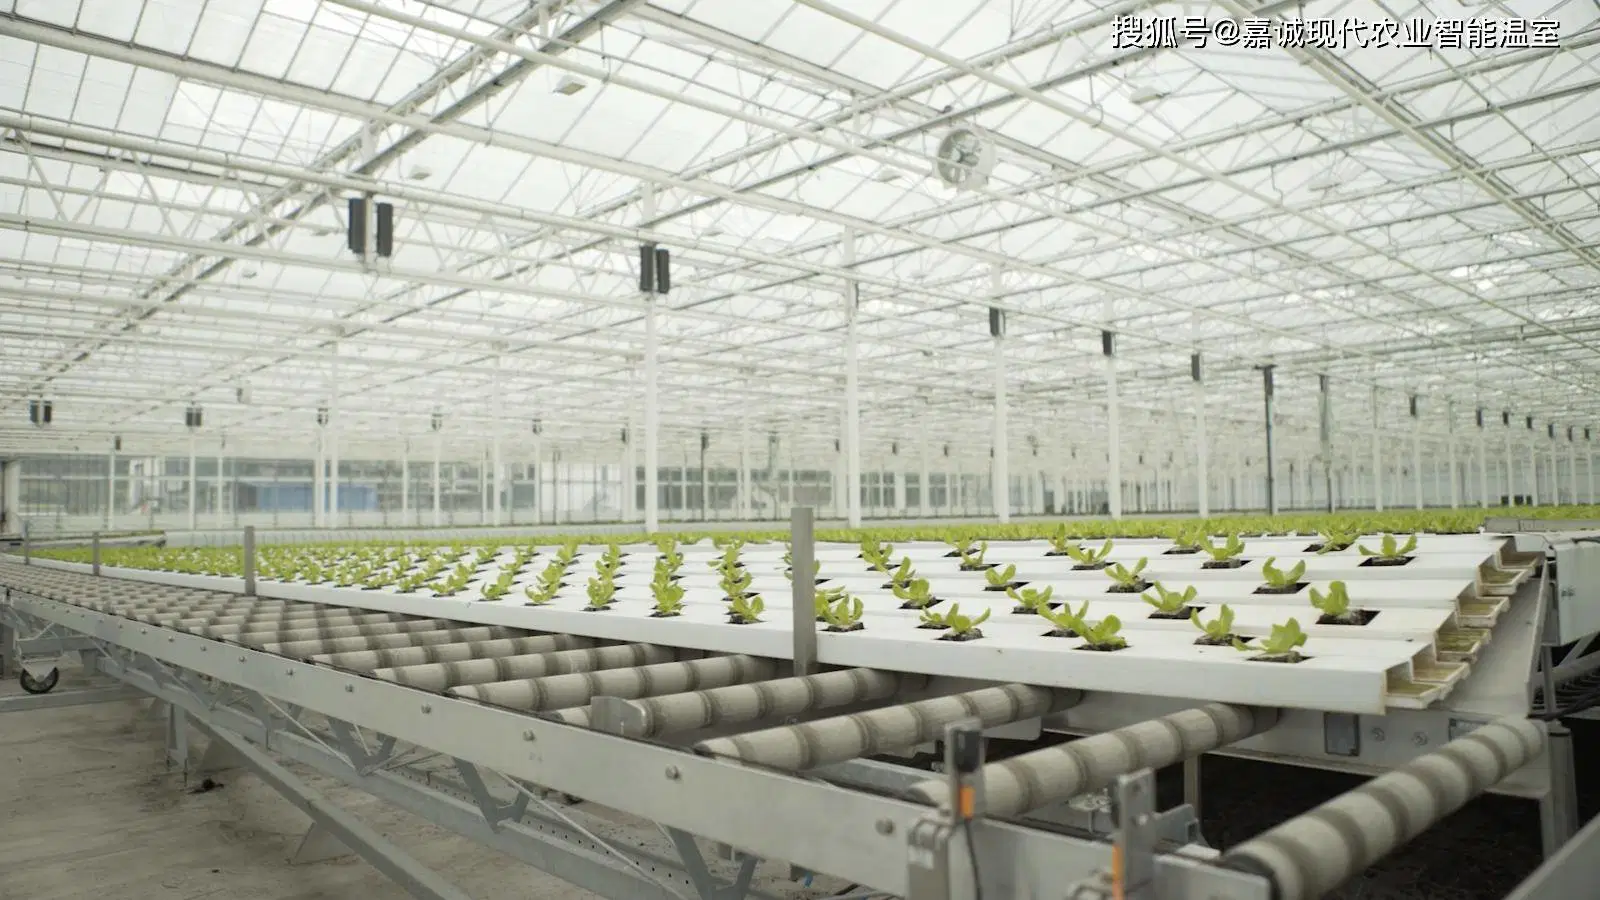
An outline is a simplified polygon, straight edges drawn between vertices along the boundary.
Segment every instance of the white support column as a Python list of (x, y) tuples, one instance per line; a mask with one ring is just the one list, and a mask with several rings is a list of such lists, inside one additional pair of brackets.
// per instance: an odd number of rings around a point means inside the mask
[(106, 532), (114, 531), (116, 484), (116, 474), (117, 454), (115, 448), (108, 453), (108, 475), (107, 484), (108, 490), (105, 511), (105, 520), (104, 525)]
[[(1209, 440), (1207, 432), (1207, 400), (1202, 371), (1203, 361), (1201, 352), (1197, 349), (1191, 354), (1191, 374), (1193, 385), (1193, 408), (1195, 419), (1194, 473), (1198, 515), (1202, 518), (1210, 516), (1209, 481)], [(1199, 330), (1199, 318), (1196, 314), (1194, 322), (1195, 332)]]
[[(644, 528), (648, 534), (660, 531), (659, 488), (659, 339), (658, 305), (653, 293), (647, 292), (641, 297), (646, 306), (646, 337), (644, 363), (645, 373), (644, 411), (644, 451), (645, 485)], [(645, 185), (641, 191), (641, 214), (645, 223), (655, 218), (655, 198), (653, 186)]]
[(319, 529), (325, 527), (326, 488), (325, 438), (326, 425), (319, 422), (315, 435), (315, 457), (313, 461), (312, 492), (312, 527)]
[(216, 458), (216, 468), (214, 490), (214, 509), (217, 529), (223, 529), (225, 525), (224, 494), (224, 480), (223, 482), (225, 437), (219, 437), (219, 443)]
[(1568, 459), (1567, 471), (1568, 470), (1569, 503), (1575, 505), (1581, 502), (1579, 499), (1575, 434), (1574, 429), (1568, 425), (1567, 437)]
[(749, 521), (752, 517), (752, 495), (749, 438), (749, 428), (741, 425), (739, 433), (737, 492), (737, 516), (742, 521)]
[[(327, 428), (329, 443), (328, 527), (337, 528), (340, 524), (339, 516), (340, 506), (339, 498), (340, 492), (340, 417), (339, 413), (340, 385), (338, 378), (338, 359), (342, 343), (336, 338), (333, 346), (334, 354), (330, 364), (330, 399), (329, 422)], [(366, 206), (369, 211), (375, 207), (370, 199)]]
[(1446, 441), (1447, 445), (1447, 463), (1449, 474), (1448, 500), (1450, 508), (1457, 509), (1460, 505), (1460, 474), (1458, 470), (1456, 432), (1456, 411), (1455, 404), (1453, 400), (1447, 403), (1446, 411), (1447, 415)]
[(1514, 504), (1516, 488), (1514, 474), (1515, 465), (1514, 460), (1511, 419), (1508, 412), (1503, 412), (1502, 417), (1505, 428), (1504, 437), (1504, 455), (1505, 481), (1504, 485), (1507, 505)]
[(1422, 424), (1420, 407), (1421, 401), (1418, 395), (1412, 394), (1410, 400), (1410, 413), (1412, 421), (1412, 471), (1414, 502), (1414, 507), (1419, 510), (1424, 509), (1424, 481), (1422, 471)]
[(197, 509), (198, 505), (197, 482), (197, 436), (191, 428), (189, 440), (188, 471), (187, 493), (189, 501), (187, 523), (188, 530), (193, 531), (197, 529)]
[[(857, 282), (851, 278), (844, 283), (844, 301), (846, 317), (846, 359), (845, 412), (843, 450), (845, 457), (845, 494), (847, 522), (849, 528), (861, 528), (861, 456), (859, 410), (859, 351), (857, 325), (859, 295)], [(841, 246), (844, 267), (848, 269), (855, 265), (855, 235), (853, 230), (847, 229), (842, 237)]]
[[(1122, 479), (1120, 449), (1120, 417), (1114, 333), (1108, 329), (1102, 329), (1102, 348), (1104, 359), (1107, 394), (1107, 445), (1106, 490), (1108, 511), (1111, 518), (1116, 519), (1122, 517)], [(1107, 324), (1112, 319), (1113, 308), (1109, 299), (1104, 310)]]
[(924, 434), (917, 439), (919, 458), (919, 498), (918, 515), (924, 518), (929, 517), (931, 510), (931, 481), (929, 449), (929, 437)]
[(409, 438), (402, 438), (401, 443), (401, 475), (401, 521), (403, 527), (410, 527), (411, 523), (410, 506)]
[(1592, 504), (1597, 503), (1596, 490), (1594, 463), (1594, 453), (1590, 430), (1585, 428), (1585, 454), (1587, 477), (1587, 503)]
[(1547, 443), (1549, 466), (1549, 499), (1551, 504), (1559, 505), (1562, 501), (1560, 470), (1558, 458), (1558, 445), (1555, 425), (1547, 423)]
[(1480, 406), (1476, 413), (1476, 452), (1478, 467), (1479, 493), (1480, 507), (1485, 508), (1489, 507), (1489, 493), (1488, 466), (1485, 429), (1486, 429), (1485, 412)]
[(496, 346), (496, 352), (491, 404), (494, 420), (491, 424), (491, 439), (488, 482), (492, 503), (492, 525), (499, 526), (503, 523), (503, 503), (502, 496), (504, 484), (501, 436), (504, 421), (505, 393), (503, 368), (505, 345)]
[(638, 469), (636, 449), (637, 435), (633, 418), (630, 413), (625, 430), (625, 438), (623, 446), (623, 473), (621, 481), (623, 494), (622, 501), (622, 513), (624, 522), (634, 522), (637, 517)]
[(892, 515), (898, 517), (906, 516), (908, 512), (907, 505), (907, 488), (908, 474), (904, 469), (904, 458), (899, 454), (897, 445), (895, 452), (892, 454), (894, 486), (893, 507)]
[(478, 464), (480, 507), (479, 524), (489, 524), (489, 500), (490, 480), (488, 472), (489, 460), (490, 455), (487, 449), (480, 447)]
[[(992, 375), (994, 382), (994, 413), (991, 437), (993, 456), (991, 479), (994, 513), (1001, 524), (1010, 522), (1011, 505), (1009, 454), (1007, 376), (1007, 362), (1004, 351), (1006, 321), (1004, 311), (992, 306), (989, 314), (992, 343)], [(991, 295), (998, 295), (1002, 289), (1003, 273), (997, 268), (991, 272)]]
[[(1528, 442), (1527, 447), (1529, 466), (1528, 480), (1530, 505), (1538, 506), (1540, 502), (1539, 497), (1539, 481), (1537, 473), (1538, 461), (1538, 450), (1535, 432), (1529, 426), (1527, 437)], [(1531, 425), (1531, 420), (1526, 423)]]
[(1373, 504), (1374, 511), (1384, 511), (1383, 492), (1383, 466), (1380, 424), (1381, 406), (1379, 388), (1375, 385), (1372, 392), (1372, 421), (1371, 444)]
[(442, 521), (441, 472), (442, 454), (442, 437), (436, 416), (434, 430), (431, 481), (432, 505), (432, 525), (436, 527), (440, 526)]

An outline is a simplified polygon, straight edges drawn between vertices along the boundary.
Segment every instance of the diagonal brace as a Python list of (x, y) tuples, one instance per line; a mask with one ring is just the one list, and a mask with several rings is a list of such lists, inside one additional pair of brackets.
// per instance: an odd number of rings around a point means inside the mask
[(364, 823), (308, 787), (295, 776), (237, 735), (197, 718), (192, 722), (213, 741), (225, 743), (244, 760), (253, 772), (292, 804), (312, 818), (323, 830), (356, 853), (418, 900), (472, 900), (467, 895)]
[(457, 758), (453, 761), (465, 785), (491, 828), (498, 830), (499, 824), (505, 821), (519, 822), (526, 813), (531, 795), (525, 790), (519, 789), (517, 795), (509, 804), (501, 803), (489, 790), (475, 765)]
[(395, 737), (379, 734), (379, 743), (376, 751), (368, 751), (354, 728), (344, 721), (330, 718), (328, 722), (336, 743), (349, 758), (354, 769), (360, 774), (365, 775), (387, 763), (394, 756)]
[(732, 883), (722, 883), (710, 870), (693, 836), (679, 829), (663, 827), (663, 830), (672, 841), (684, 864), (685, 870), (702, 900), (743, 900), (748, 894), (758, 860), (755, 856), (739, 855), (739, 870)]

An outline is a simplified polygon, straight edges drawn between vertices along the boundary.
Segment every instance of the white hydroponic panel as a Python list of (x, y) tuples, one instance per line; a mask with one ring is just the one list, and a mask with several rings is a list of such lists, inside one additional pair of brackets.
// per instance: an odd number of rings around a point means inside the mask
[[(1465, 663), (1439, 663), (1435, 645), (1442, 629), (1492, 625), (1505, 600), (1487, 595), (1484, 572), (1498, 573), (1501, 588), (1527, 576), (1527, 569), (1507, 569), (1504, 537), (1423, 535), (1410, 563), (1399, 567), (1365, 567), (1356, 549), (1320, 555), (1308, 550), (1314, 538), (1282, 537), (1247, 540), (1242, 569), (1202, 570), (1203, 556), (1164, 555), (1170, 541), (1115, 540), (1109, 561), (1131, 565), (1142, 557), (1150, 560), (1142, 577), (1179, 591), (1194, 584), (1202, 619), (1210, 620), (1225, 602), (1234, 612), (1236, 634), (1265, 637), (1275, 625), (1295, 617), (1308, 635), (1303, 662), (1288, 664), (1257, 661), (1257, 653), (1195, 644), (1199, 633), (1189, 621), (1154, 619), (1137, 594), (1107, 593), (1111, 580), (1101, 571), (1073, 571), (1069, 557), (1047, 557), (1048, 542), (991, 542), (985, 562), (1018, 567), (1014, 579), (1034, 588), (1051, 587), (1056, 601), (1090, 604), (1089, 620), (1117, 614), (1128, 648), (1112, 652), (1084, 651), (1082, 639), (1046, 636), (1052, 626), (1037, 616), (1016, 614), (1012, 598), (987, 589), (983, 572), (962, 572), (947, 546), (926, 541), (895, 546), (893, 560), (909, 557), (945, 610), (953, 603), (970, 615), (992, 610), (981, 639), (963, 642), (940, 640), (942, 631), (919, 628), (919, 612), (901, 608), (881, 573), (870, 572), (853, 545), (820, 545), (816, 550), (825, 587), (842, 586), (865, 603), (864, 630), (845, 634), (823, 632), (817, 637), (820, 662), (1094, 690), (1378, 714), (1389, 706), (1420, 706), (1440, 698), (1468, 671)], [(411, 592), (261, 580), (257, 588), (263, 596), (610, 639), (782, 658), (791, 656), (791, 585), (784, 575), (782, 544), (747, 545), (740, 556), (768, 610), (757, 624), (730, 624), (712, 564), (722, 553), (708, 543), (681, 547), (685, 610), (678, 618), (653, 619), (649, 584), (658, 549), (651, 545), (626, 546), (614, 606), (603, 611), (588, 611), (585, 588), (600, 550), (585, 547), (552, 604), (527, 606), (523, 594), (549, 563), (554, 550), (546, 547), (520, 570), (508, 597), (485, 601), (480, 591), (513, 561), (514, 551), (505, 548), (456, 596), (441, 597), (426, 589)], [(1309, 594), (1345, 580), (1354, 606), (1378, 612), (1366, 626), (1319, 625)], [(1261, 564), (1275, 555), (1282, 570), (1304, 560), (1308, 587), (1295, 594), (1261, 594)], [(107, 575), (237, 591), (239, 579), (106, 569)], [(1361, 541), (1376, 548), (1379, 537)]]

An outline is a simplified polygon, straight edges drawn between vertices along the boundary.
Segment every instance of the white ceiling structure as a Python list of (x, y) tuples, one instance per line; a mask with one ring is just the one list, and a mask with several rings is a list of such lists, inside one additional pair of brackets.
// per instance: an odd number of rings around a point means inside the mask
[[(838, 435), (845, 369), (845, 283), (857, 283), (862, 430), (870, 441), (936, 434), (986, 448), (994, 381), (989, 307), (1005, 309), (1010, 426), (1020, 435), (1093, 434), (1107, 397), (1100, 331), (1116, 332), (1119, 396), (1135, 429), (1190, 415), (1190, 353), (1201, 352), (1213, 414), (1260, 424), (1262, 364), (1276, 365), (1280, 410), (1290, 424), (1315, 428), (1318, 375), (1330, 376), (1340, 428), (1370, 428), (1375, 387), (1381, 416), (1399, 425), (1413, 393), (1436, 420), (1454, 403), (1465, 428), (1476, 406), (1570, 426), (1600, 425), (1600, 65), (1600, 9), (1590, 0), (1143, 3), (1023, 0), (0, 0), (0, 450), (97, 443), (113, 433), (185, 441), (184, 408), (199, 403), (209, 432), (264, 443), (312, 434), (316, 408), (335, 401), (349, 441), (426, 433), (437, 408), (457, 435), (526, 431), (530, 417), (571, 440), (610, 440), (639, 415), (646, 332), (637, 271), (641, 240), (671, 249), (673, 286), (659, 307), (661, 426), (670, 434), (746, 425), (829, 441)], [(1560, 47), (1236, 47), (1118, 48), (1117, 16), (1392, 22), (1477, 19), (1559, 21)], [(980, 189), (950, 189), (932, 171), (939, 141), (954, 127), (975, 128), (996, 146), (993, 173)], [(345, 247), (346, 198), (369, 192), (396, 205), (395, 253), (369, 266)], [(57, 422), (49, 431), (28, 426), (28, 399), (51, 398)]]

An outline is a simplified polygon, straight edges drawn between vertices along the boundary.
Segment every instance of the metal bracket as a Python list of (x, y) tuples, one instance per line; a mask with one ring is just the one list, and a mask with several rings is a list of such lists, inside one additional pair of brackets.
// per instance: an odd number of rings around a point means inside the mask
[(686, 832), (677, 829), (662, 828), (677, 850), (684, 864), (686, 872), (702, 900), (742, 900), (748, 894), (758, 860), (755, 856), (739, 854), (739, 869), (733, 881), (729, 883), (721, 882), (709, 869), (694, 837)]
[(498, 831), (500, 823), (507, 821), (520, 821), (526, 813), (530, 799), (530, 793), (520, 789), (510, 804), (501, 803), (489, 790), (475, 765), (458, 758), (453, 761), (464, 783), (490, 827)]
[(1115, 896), (1122, 900), (1155, 900), (1155, 852), (1158, 836), (1155, 811), (1156, 789), (1153, 773), (1147, 769), (1131, 775), (1118, 776), (1113, 787), (1113, 814), (1119, 828), (1115, 839), (1112, 877)]
[[(329, 718), (328, 723), (338, 747), (350, 759), (352, 767), (360, 774), (365, 775), (387, 763), (394, 755), (395, 738), (385, 735), (377, 735), (379, 741), (377, 751), (369, 751), (355, 728), (341, 720)], [(299, 710), (294, 708), (289, 715), (296, 715)]]

